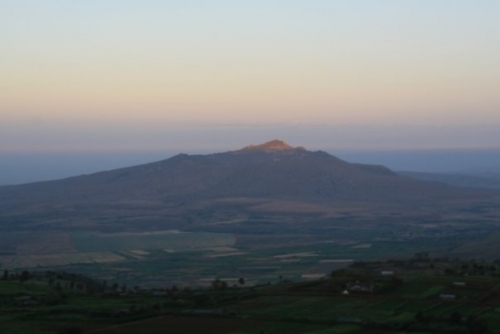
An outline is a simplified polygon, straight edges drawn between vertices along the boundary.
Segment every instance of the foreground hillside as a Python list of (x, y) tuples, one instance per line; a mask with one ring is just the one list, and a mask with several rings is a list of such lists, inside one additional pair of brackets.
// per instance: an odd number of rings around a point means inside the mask
[(407, 333), (500, 333), (500, 284), (498, 263), (483, 263), (430, 258), (423, 252), (411, 259), (394, 261), (355, 263), (346, 269), (333, 271), (330, 277), (320, 280), (298, 283), (294, 283), (281, 279), (277, 284), (248, 287), (244, 276), (234, 283), (214, 278), (209, 288), (195, 290), (172, 288), (146, 289), (128, 286), (112, 281), (96, 281), (81, 275), (53, 272), (5, 272), (0, 283), (0, 326), (2, 333), (75, 334), (98, 333), (108, 334), (121, 333), (153, 334), (168, 333), (186, 334), (195, 333), (231, 333), (236, 334), (267, 333), (271, 334), (298, 333), (318, 334)]

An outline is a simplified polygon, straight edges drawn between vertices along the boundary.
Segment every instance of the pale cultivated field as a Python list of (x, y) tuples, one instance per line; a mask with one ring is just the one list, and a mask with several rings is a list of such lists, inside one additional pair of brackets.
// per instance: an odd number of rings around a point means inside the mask
[(323, 264), (334, 263), (350, 263), (354, 261), (353, 259), (323, 259), (325, 260), (320, 260), (319, 263), (325, 263)]
[(315, 257), (319, 255), (317, 253), (309, 252), (302, 252), (300, 253), (294, 253), (278, 255), (273, 256), (274, 258), (279, 259), (284, 259), (298, 257)]
[(302, 273), (301, 278), (306, 279), (316, 280), (322, 278), (326, 276), (326, 274), (322, 273), (313, 273), (309, 274), (303, 274)]
[(284, 212), (291, 213), (289, 212), (300, 213), (315, 213), (326, 214), (331, 215), (337, 212), (330, 207), (324, 206), (301, 202), (285, 201), (272, 201), (269, 202), (253, 206), (250, 208), (252, 211), (273, 212)]
[(3, 267), (10, 268), (27, 268), (42, 267), (63, 266), (75, 264), (101, 264), (125, 261), (125, 258), (117, 254), (109, 252), (92, 252), (88, 253), (78, 253), (58, 254), (36, 255), (5, 256), (0, 257), (0, 261)]
[(205, 257), (210, 258), (215, 258), (226, 257), (235, 256), (244, 255), (248, 253), (242, 252), (231, 252), (229, 253), (221, 253), (205, 255)]
[(356, 249), (362, 249), (371, 248), (372, 246), (372, 244), (370, 243), (367, 243), (363, 244), (359, 244), (351, 247), (351, 248)]
[(143, 255), (141, 256), (149, 255), (150, 253), (146, 251), (142, 250), (131, 250), (128, 252), (136, 255)]

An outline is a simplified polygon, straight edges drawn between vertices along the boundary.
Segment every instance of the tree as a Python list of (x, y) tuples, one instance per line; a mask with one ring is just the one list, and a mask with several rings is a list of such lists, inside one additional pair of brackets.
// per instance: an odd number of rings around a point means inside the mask
[(5, 269), (3, 275), (3, 280), (8, 280), (9, 278), (9, 273), (7, 269)]
[(245, 280), (242, 276), (238, 281), (240, 285), (244, 285), (245, 284)]
[(27, 281), (30, 277), (31, 276), (29, 272), (27, 271), (23, 271), (20, 276), (20, 281), (23, 282)]
[(427, 252), (419, 252), (415, 253), (414, 257), (416, 261), (428, 261), (430, 260), (429, 253)]
[(59, 334), (79, 334), (83, 333), (82, 329), (80, 327), (76, 326), (69, 326), (71, 327), (66, 327), (62, 329), (57, 332)]
[(454, 312), (451, 316), (451, 324), (453, 324), (457, 325), (461, 324), (462, 320), (462, 315), (458, 312)]
[(476, 318), (476, 316), (472, 315), (467, 318), (466, 325), (469, 330), (469, 333), (474, 334), (483, 334), (488, 332), (488, 331), (487, 327)]
[(223, 290), (227, 288), (227, 283), (217, 278), (212, 283), (212, 288), (215, 290)]

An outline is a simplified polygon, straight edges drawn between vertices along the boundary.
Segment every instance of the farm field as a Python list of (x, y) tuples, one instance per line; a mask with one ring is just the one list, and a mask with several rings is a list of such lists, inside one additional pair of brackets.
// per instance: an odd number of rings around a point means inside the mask
[(421, 249), (418, 245), (404, 244), (399, 245), (380, 243), (374, 244), (369, 250), (365, 248), (354, 248), (350, 245), (340, 245), (328, 243), (319, 243), (306, 246), (278, 247), (267, 249), (251, 250), (231, 245), (216, 247), (225, 243), (212, 242), (208, 248), (203, 247), (186, 249), (172, 247), (161, 249), (135, 249), (111, 252), (87, 252), (55, 255), (35, 255), (15, 257), (17, 262), (7, 262), (6, 265), (17, 265), (17, 268), (28, 268), (41, 267), (54, 270), (58, 269), (81, 273), (100, 279), (115, 280), (131, 285), (140, 284), (146, 286), (191, 286), (204, 285), (215, 278), (233, 278), (246, 277), (248, 284), (276, 283), (281, 279), (296, 281), (319, 278), (328, 274), (334, 269), (345, 267), (353, 261), (380, 259), (389, 256), (389, 249), (397, 248), (401, 256), (409, 256)]
[[(465, 241), (455, 236), (434, 238), (428, 237), (409, 239), (396, 238), (383, 229), (374, 234), (361, 229), (354, 234), (344, 230), (334, 229), (328, 233), (318, 234), (301, 234), (296, 231), (279, 234), (256, 234), (220, 233), (201, 231), (162, 230), (158, 231), (109, 233), (80, 231), (67, 233), (14, 233), (12, 239), (17, 246), (9, 248), (8, 238), (3, 235), (5, 251), (0, 254), (0, 269), (20, 270), (33, 268), (80, 273), (98, 279), (115, 280), (130, 285), (163, 287), (168, 286), (205, 286), (215, 278), (237, 280), (243, 276), (249, 285), (275, 283), (284, 280), (296, 281), (318, 279), (328, 274), (333, 270), (347, 266), (353, 262), (409, 257), (418, 252), (429, 251), (436, 256), (444, 254)], [(226, 225), (235, 226), (239, 221)]]

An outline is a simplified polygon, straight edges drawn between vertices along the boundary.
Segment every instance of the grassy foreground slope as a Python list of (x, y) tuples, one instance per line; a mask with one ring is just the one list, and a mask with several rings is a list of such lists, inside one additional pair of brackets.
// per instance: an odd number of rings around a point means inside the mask
[(117, 333), (143, 334), (176, 333), (308, 333), (312, 334), (339, 333), (500, 333), (500, 268), (499, 264), (430, 259), (423, 253), (410, 260), (356, 263), (345, 269), (334, 271), (330, 277), (320, 280), (296, 283), (282, 280), (278, 284), (247, 287), (243, 277), (238, 287), (232, 287), (223, 280), (214, 280), (210, 288), (200, 289), (144, 289), (122, 285), (115, 282), (96, 281), (81, 275), (52, 272), (37, 272), (5, 273), (0, 283), (0, 327), (3, 333), (59, 333), (63, 334), (94, 333), (110, 334)]

